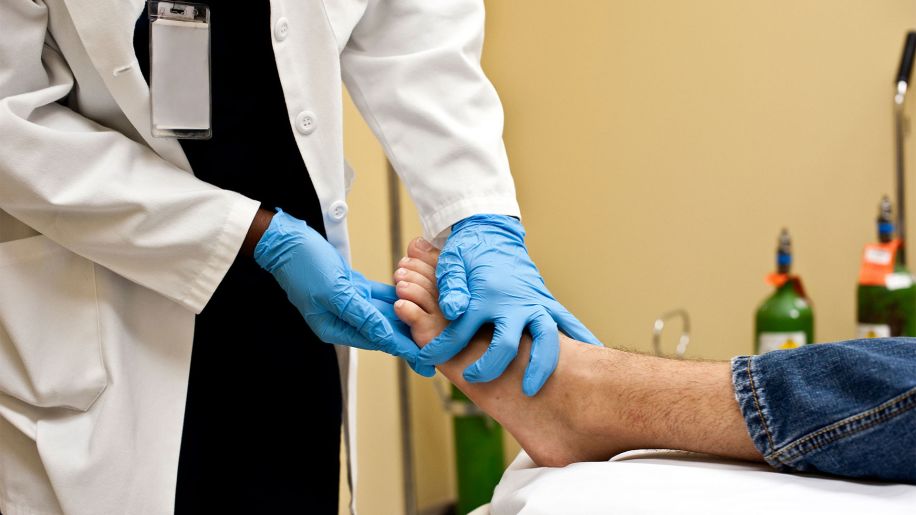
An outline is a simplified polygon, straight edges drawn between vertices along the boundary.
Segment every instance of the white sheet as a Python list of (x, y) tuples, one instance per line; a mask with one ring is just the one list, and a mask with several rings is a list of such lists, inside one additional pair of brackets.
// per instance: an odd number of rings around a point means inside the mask
[(726, 460), (700, 454), (663, 450), (643, 450), (624, 453), (608, 462), (575, 464), (564, 468), (537, 468), (523, 451), (507, 469), (496, 489), (490, 508), (491, 515), (648, 514), (668, 513), (733, 514), (764, 513), (768, 515), (806, 514), (853, 514), (916, 515), (916, 486), (910, 485), (847, 480), (809, 474), (787, 474), (775, 472), (765, 465)]

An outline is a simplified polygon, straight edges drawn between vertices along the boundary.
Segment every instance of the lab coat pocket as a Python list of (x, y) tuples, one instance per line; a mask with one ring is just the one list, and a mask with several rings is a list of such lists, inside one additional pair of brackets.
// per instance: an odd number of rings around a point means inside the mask
[(108, 376), (102, 359), (99, 311), (97, 299), (94, 263), (81, 257), (58, 245), (46, 237), (41, 235), (0, 243), (0, 391), (29, 404), (40, 407), (61, 407), (87, 411), (108, 385)]

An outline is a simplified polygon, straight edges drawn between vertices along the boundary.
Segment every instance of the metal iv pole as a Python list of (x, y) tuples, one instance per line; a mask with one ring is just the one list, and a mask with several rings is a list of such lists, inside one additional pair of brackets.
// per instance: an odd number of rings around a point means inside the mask
[(908, 121), (905, 115), (904, 106), (916, 52), (916, 31), (912, 31), (907, 34), (899, 68), (897, 75), (894, 99), (895, 121), (896, 173), (895, 177), (896, 185), (897, 221), (898, 234), (901, 240), (901, 244), (898, 253), (900, 263), (906, 265), (906, 216), (905, 163), (905, 139), (908, 128)]
[[(406, 362), (401, 359), (397, 359), (397, 373), (398, 395), (400, 417), (403, 472), (403, 491), (405, 506), (405, 515), (416, 515), (418, 509), (417, 504), (411, 421), (409, 382), (409, 371)], [(404, 249), (402, 233), (400, 191), (398, 176), (389, 162), (386, 167), (389, 213), (389, 228), (391, 236), (391, 263), (394, 267), (404, 254)]]

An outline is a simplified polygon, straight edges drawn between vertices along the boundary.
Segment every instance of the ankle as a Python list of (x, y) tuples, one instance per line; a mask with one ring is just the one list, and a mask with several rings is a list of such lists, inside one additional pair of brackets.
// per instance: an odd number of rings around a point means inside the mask
[(635, 359), (641, 356), (609, 348), (598, 347), (575, 342), (564, 370), (565, 389), (576, 393), (576, 397), (563, 404), (564, 414), (570, 432), (579, 436), (578, 441), (582, 443), (580, 460), (605, 460), (624, 451), (643, 447), (645, 443), (643, 435), (629, 418), (632, 414), (627, 400), (628, 384), (636, 366)]

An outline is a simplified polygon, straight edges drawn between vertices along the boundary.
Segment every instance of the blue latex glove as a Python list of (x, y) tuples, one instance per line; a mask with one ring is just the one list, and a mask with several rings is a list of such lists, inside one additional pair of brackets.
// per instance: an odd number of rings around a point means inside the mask
[(494, 323), (494, 334), (490, 346), (480, 359), (465, 370), (463, 376), (468, 382), (486, 382), (499, 377), (516, 356), (523, 331), (528, 328), (532, 336), (531, 358), (524, 375), (522, 387), (525, 394), (531, 396), (536, 394), (556, 368), (559, 355), (559, 341), (558, 328), (571, 337), (584, 342), (601, 345), (594, 335), (553, 297), (529, 255), (524, 244), (525, 233), (520, 221), (512, 217), (500, 215), (474, 215), (454, 225), (440, 256), (436, 272), (440, 306), (446, 318), (454, 320), (441, 334), (420, 351), (420, 364), (438, 364), (450, 359), (464, 349), (483, 324)]
[[(398, 318), (394, 310), (394, 304), (398, 299), (394, 286), (366, 279), (359, 271), (351, 270), (353, 280), (361, 295), (368, 299), (371, 303), (391, 325), (395, 334), (394, 338), (400, 341), (399, 345), (403, 345), (408, 342), (416, 347), (416, 343), (413, 341), (410, 327)], [(406, 360), (416, 373), (430, 378), (436, 374), (435, 366), (418, 364), (417, 356)]]
[[(254, 258), (261, 267), (270, 272), (286, 292), (290, 301), (299, 311), (311, 329), (323, 342), (385, 352), (406, 359), (416, 370), (419, 347), (408, 337), (394, 331), (390, 322), (370, 300), (373, 294), (391, 299), (395, 294), (393, 287), (371, 282), (359, 275), (354, 278), (354, 273), (346, 262), (322, 236), (304, 222), (278, 209), (254, 250)], [(427, 365), (420, 368), (426, 372), (432, 369)]]

